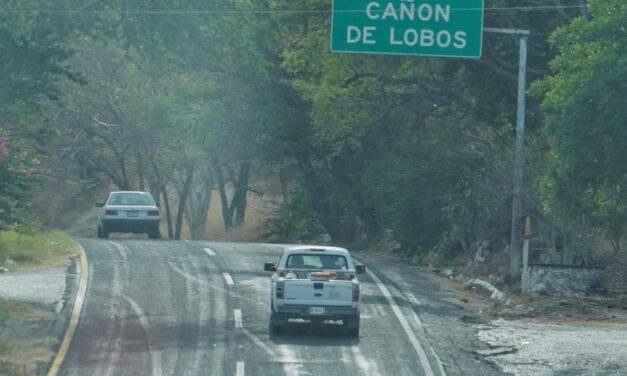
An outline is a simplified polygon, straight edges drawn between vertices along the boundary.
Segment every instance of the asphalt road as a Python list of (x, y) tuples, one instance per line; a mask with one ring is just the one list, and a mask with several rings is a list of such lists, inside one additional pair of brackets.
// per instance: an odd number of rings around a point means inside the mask
[(61, 371), (62, 375), (435, 375), (486, 375), (499, 374), (494, 368), (472, 353), (475, 342), (472, 326), (463, 322), (464, 313), (445, 300), (441, 291), (414, 272), (410, 275), (389, 265), (365, 262), (376, 273), (360, 276), (362, 284), (362, 325), (360, 338), (347, 338), (332, 324), (313, 327), (295, 321), (282, 336), (270, 336), (268, 331), (269, 291), (269, 274), (263, 271), (263, 262), (277, 260), (282, 247), (278, 245), (176, 241), (107, 240), (82, 240), (90, 266), (86, 297), (75, 337)]

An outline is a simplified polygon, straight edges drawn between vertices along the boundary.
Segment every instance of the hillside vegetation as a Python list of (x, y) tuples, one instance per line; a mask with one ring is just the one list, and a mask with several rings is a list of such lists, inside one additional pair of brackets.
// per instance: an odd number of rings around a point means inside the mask
[[(53, 190), (50, 206), (62, 213), (77, 193), (101, 192), (105, 186), (150, 191), (160, 202), (169, 238), (180, 238), (184, 223), (193, 238), (207, 238), (208, 213), (217, 210), (227, 232), (246, 222), (248, 196), (264, 194), (261, 181), (272, 180), (280, 197), (275, 213), (267, 218), (266, 239), (281, 241), (310, 240), (328, 236), (333, 243), (396, 243), (402, 252), (420, 257), (434, 251), (449, 257), (472, 257), (480, 245), (499, 251), (507, 248), (511, 233), (512, 171), (519, 44), (516, 36), (485, 33), (482, 59), (466, 59), (338, 54), (329, 52), (330, 4), (325, 0), (216, 0), (178, 0), (85, 2), (70, 0), (12, 0), (0, 15), (0, 73), (4, 78), (0, 88), (0, 225), (5, 226), (37, 216), (28, 206), (36, 190)], [(624, 99), (627, 95), (627, 3), (623, 0), (486, 0), (485, 26), (530, 29), (529, 60), (524, 212), (539, 219), (538, 247), (545, 249), (547, 261), (585, 263), (596, 262), (600, 255), (625, 258), (624, 240), (627, 222), (627, 124)]]

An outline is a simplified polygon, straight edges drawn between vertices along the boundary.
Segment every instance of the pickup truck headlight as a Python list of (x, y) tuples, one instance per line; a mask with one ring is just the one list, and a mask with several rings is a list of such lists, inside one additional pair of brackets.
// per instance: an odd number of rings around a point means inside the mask
[(360, 285), (355, 283), (353, 286), (353, 293), (352, 298), (353, 302), (358, 302), (360, 298)]

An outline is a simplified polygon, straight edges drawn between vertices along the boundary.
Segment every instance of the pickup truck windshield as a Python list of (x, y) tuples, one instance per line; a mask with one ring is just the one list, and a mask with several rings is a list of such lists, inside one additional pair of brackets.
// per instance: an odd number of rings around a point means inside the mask
[(336, 255), (298, 254), (293, 254), (288, 257), (286, 268), (293, 269), (305, 269), (309, 270), (313, 269), (328, 270), (347, 270), (348, 268), (346, 258), (343, 256)]

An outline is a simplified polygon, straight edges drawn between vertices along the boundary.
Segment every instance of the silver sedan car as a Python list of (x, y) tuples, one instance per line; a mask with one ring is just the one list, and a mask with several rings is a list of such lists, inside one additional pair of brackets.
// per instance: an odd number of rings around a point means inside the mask
[(160, 238), (159, 224), (160, 218), (159, 210), (151, 194), (146, 192), (130, 191), (120, 191), (116, 192), (111, 192), (104, 203), (96, 203), (96, 207), (100, 208), (98, 219), (98, 238), (107, 238), (109, 234), (114, 232), (137, 233), (147, 233), (150, 239), (155, 239)]

